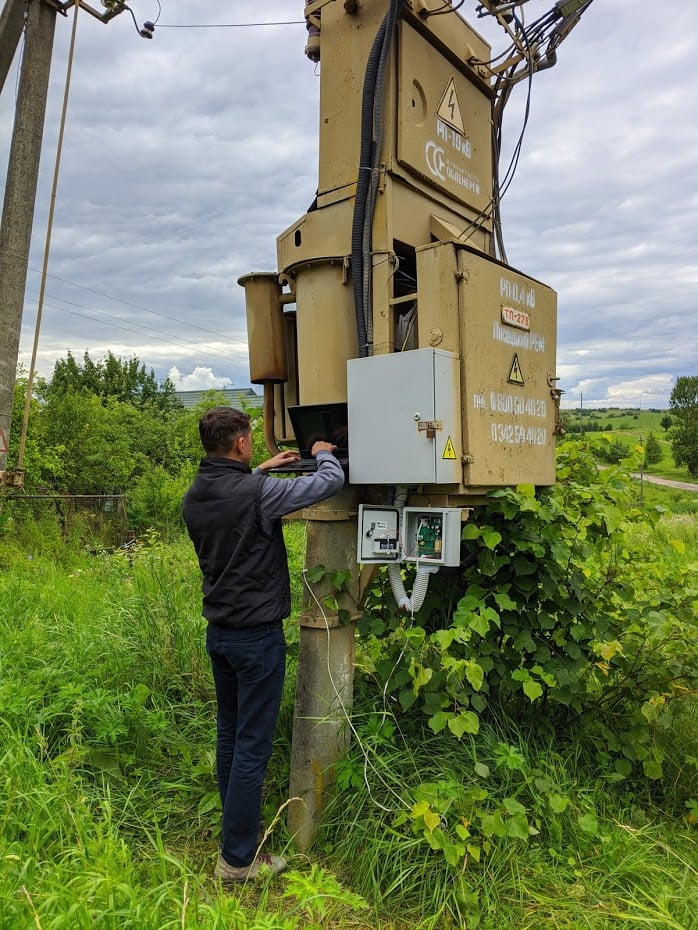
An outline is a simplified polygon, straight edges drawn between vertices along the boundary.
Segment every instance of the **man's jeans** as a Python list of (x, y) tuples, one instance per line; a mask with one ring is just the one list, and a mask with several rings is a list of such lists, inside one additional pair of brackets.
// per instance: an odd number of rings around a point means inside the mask
[(249, 866), (255, 855), (260, 818), (262, 785), (272, 748), (273, 737), (281, 700), (285, 671), (286, 647), (282, 625), (262, 628), (236, 629), (209, 624), (207, 634), (207, 650), (211, 660), (218, 707), (216, 766), (222, 809), (222, 856), (233, 867)]

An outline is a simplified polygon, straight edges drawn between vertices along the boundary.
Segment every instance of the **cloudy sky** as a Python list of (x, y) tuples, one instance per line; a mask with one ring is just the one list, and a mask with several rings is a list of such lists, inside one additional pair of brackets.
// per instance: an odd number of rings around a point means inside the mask
[[(319, 77), (304, 55), (305, 27), (301, 24), (237, 27), (222, 24), (302, 21), (303, 0), (163, 0), (153, 41), (140, 38), (127, 12), (104, 26), (81, 11), (37, 367), (46, 376), (69, 349), (74, 355), (137, 357), (160, 378), (170, 375), (179, 389), (249, 385), (243, 290), (235, 283), (242, 273), (276, 268), (275, 237), (307, 210), (317, 186), (317, 105)], [(666, 407), (674, 377), (698, 373), (698, 26), (686, 7), (661, 0), (596, 0), (559, 51), (558, 65), (534, 78), (530, 115), (517, 174), (504, 200), (503, 225), (509, 263), (555, 288), (559, 296), (558, 369), (567, 404)], [(72, 12), (67, 20), (59, 17), (20, 356), (26, 367), (30, 359)], [(0, 100), (0, 177), (5, 177), (19, 62), (15, 63)], [(505, 36), (476, 15), (477, 0), (465, 0), (460, 12), (501, 51)], [(504, 117), (508, 144), (519, 135), (526, 92), (521, 84)], [(158, 0), (131, 0), (137, 24), (158, 17)], [(552, 6), (552, 0), (529, 0), (527, 18), (538, 17)]]

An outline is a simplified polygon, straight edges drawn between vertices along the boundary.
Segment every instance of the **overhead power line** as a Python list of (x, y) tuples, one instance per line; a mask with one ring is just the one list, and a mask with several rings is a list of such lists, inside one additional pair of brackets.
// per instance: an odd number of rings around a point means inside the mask
[[(54, 274), (47, 274), (47, 277), (52, 278), (68, 285), (125, 305), (133, 308), (191, 328), (207, 334), (216, 336), (224, 340), (228, 338), (225, 334), (203, 327), (185, 320), (182, 320), (121, 298), (77, 283)], [(30, 267), (29, 270), (34, 273), (38, 273), (38, 270)]]
[(300, 25), (305, 25), (305, 20), (298, 20), (294, 21), (277, 21), (265, 22), (243, 23), (212, 23), (204, 24), (200, 23), (196, 24), (158, 24), (157, 29), (172, 28), (190, 29), (207, 28), (245, 28), (275, 26)]
[[(101, 310), (84, 306), (55, 295), (47, 295), (53, 300), (57, 300), (79, 309), (88, 311), (89, 315), (55, 305), (48, 305), (52, 309), (85, 319), (98, 324), (130, 332), (143, 337), (155, 339), (186, 349), (194, 349), (206, 355), (237, 363), (247, 363), (247, 355), (243, 352), (221, 349), (202, 343), (198, 343), (165, 331), (155, 329), (142, 324), (120, 318)], [(32, 293), (34, 288), (27, 288)], [(107, 322), (113, 320), (118, 322)]]

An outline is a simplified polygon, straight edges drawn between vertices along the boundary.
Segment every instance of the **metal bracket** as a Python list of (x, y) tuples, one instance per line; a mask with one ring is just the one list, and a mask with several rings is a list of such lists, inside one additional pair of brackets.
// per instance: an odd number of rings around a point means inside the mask
[(436, 435), (436, 431), (443, 429), (443, 420), (419, 420), (417, 426), (419, 432), (426, 432), (427, 439), (434, 439)]
[(0, 472), (0, 486), (5, 487), (11, 487), (19, 489), (24, 488), (24, 471), (19, 469), (12, 471), (4, 471)]

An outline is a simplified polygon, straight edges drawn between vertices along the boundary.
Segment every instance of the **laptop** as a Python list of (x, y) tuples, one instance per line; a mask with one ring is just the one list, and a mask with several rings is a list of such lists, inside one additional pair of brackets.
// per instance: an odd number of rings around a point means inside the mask
[(267, 473), (294, 474), (305, 474), (317, 471), (317, 462), (310, 452), (316, 441), (323, 440), (337, 445), (335, 456), (344, 468), (348, 468), (349, 463), (348, 452), (348, 416), (346, 403), (329, 403), (292, 406), (287, 409), (300, 455), (299, 461), (270, 469)]

